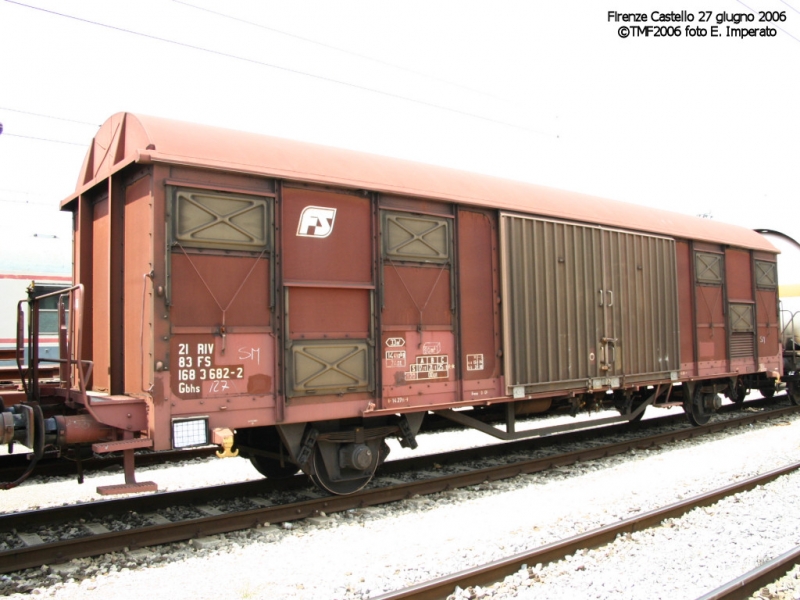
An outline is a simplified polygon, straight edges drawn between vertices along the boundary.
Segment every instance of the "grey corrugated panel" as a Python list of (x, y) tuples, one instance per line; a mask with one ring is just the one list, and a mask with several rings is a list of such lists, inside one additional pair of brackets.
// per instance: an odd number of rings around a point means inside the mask
[[(664, 374), (679, 367), (675, 240), (636, 233), (503, 213), (501, 220), (502, 275), (507, 384), (550, 390), (575, 387), (575, 382), (609, 376), (639, 376), (645, 374)], [(604, 337), (618, 341), (602, 343)]]

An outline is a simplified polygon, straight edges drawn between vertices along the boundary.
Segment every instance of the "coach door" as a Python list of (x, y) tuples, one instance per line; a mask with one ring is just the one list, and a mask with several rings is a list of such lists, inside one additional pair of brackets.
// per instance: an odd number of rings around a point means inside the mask
[(342, 401), (371, 397), (374, 389), (374, 340), (373, 327), (374, 269), (373, 215), (370, 199), (360, 194), (284, 187), (282, 193), (282, 229), (283, 298), (286, 339), (286, 393), (288, 406), (292, 406), (292, 398), (327, 395), (334, 395)]

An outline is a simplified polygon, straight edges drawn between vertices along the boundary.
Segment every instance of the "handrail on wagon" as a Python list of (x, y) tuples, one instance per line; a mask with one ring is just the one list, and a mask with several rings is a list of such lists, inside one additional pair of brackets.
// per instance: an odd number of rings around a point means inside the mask
[[(93, 368), (93, 361), (81, 359), (82, 353), (83, 323), (83, 307), (84, 287), (83, 283), (18, 302), (17, 319), (16, 362), (26, 395), (31, 402), (40, 400), (39, 365), (44, 362), (59, 364), (59, 380), (61, 388), (65, 388), (68, 395), (77, 390), (80, 401), (91, 411), (87, 397), (87, 383)], [(40, 301), (51, 297), (58, 297), (58, 334), (59, 358), (39, 358), (39, 321)], [(30, 319), (27, 338), (29, 359), (27, 369), (23, 364), (25, 341), (25, 312), (23, 308), (24, 303), (28, 304), (30, 311)], [(64, 300), (68, 296), (70, 309), (68, 314)], [(67, 313), (69, 322), (65, 323)]]

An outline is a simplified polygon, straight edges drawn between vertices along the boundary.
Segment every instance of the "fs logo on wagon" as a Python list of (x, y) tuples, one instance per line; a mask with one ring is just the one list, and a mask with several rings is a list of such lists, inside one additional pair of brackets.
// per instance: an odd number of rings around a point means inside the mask
[(324, 238), (330, 235), (333, 229), (336, 212), (336, 208), (329, 208), (313, 206), (307, 206), (302, 210), (299, 221), (297, 236), (308, 237)]

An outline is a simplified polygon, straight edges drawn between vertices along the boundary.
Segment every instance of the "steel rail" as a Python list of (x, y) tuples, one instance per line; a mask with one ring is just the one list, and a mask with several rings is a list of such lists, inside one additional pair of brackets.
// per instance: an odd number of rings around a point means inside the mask
[[(682, 501), (581, 534), (489, 563), (375, 597), (373, 600), (398, 600), (402, 599), (433, 600), (444, 598), (451, 594), (457, 586), (463, 588), (494, 583), (520, 570), (524, 564), (546, 564), (560, 560), (580, 549), (594, 548), (613, 542), (618, 535), (642, 530), (658, 525), (666, 519), (678, 517), (695, 508), (713, 504), (726, 497), (752, 489), (799, 469), (800, 461), (755, 477)], [(709, 596), (715, 598), (722, 598), (727, 596)]]
[[(368, 488), (350, 496), (326, 497), (299, 502), (193, 519), (164, 525), (155, 525), (133, 530), (105, 533), (0, 552), (0, 573), (65, 562), (77, 558), (186, 540), (244, 529), (259, 525), (303, 519), (325, 513), (339, 512), (403, 500), (416, 495), (432, 494), (546, 470), (553, 467), (563, 466), (683, 440), (798, 412), (800, 407), (794, 406), (698, 427), (693, 427), (571, 452), (383, 487)], [(28, 527), (44, 518), (51, 523), (83, 518), (90, 519), (100, 515), (117, 514), (131, 510), (141, 513), (169, 506), (200, 503), (207, 499), (261, 494), (278, 486), (295, 489), (307, 484), (305, 477), (295, 477), (286, 482), (271, 482), (267, 480), (131, 498), (10, 514), (0, 516), (0, 532)], [(389, 462), (386, 466), (397, 472), (410, 465), (416, 470), (439, 460), (439, 455)], [(478, 453), (485, 449), (477, 448), (451, 454)]]
[[(216, 500), (267, 494), (283, 491), (298, 490), (308, 486), (310, 481), (304, 474), (286, 479), (266, 479), (176, 491), (167, 493), (124, 497), (101, 501), (4, 514), (0, 514), (0, 532), (23, 528), (36, 521), (36, 525), (61, 523), (82, 518), (87, 520), (130, 511), (151, 512), (173, 506), (182, 506)], [(642, 449), (691, 438), (733, 427), (746, 426), (758, 421), (781, 417), (800, 411), (800, 407), (788, 406), (767, 412), (744, 416), (700, 427), (688, 427), (655, 435), (634, 437), (625, 441), (524, 461), (525, 473), (539, 472), (555, 466), (566, 466), (582, 460), (591, 460), (625, 452), (631, 449)], [(603, 429), (569, 433), (564, 435), (458, 450), (439, 454), (416, 456), (389, 462), (381, 466), (376, 477), (429, 469), (432, 464), (446, 465), (525, 451), (538, 450), (554, 445), (585, 441), (593, 431), (599, 436), (633, 432), (629, 426), (621, 425)], [(637, 432), (650, 424), (657, 426), (677, 420), (683, 422), (685, 418), (681, 415), (677, 417), (666, 417), (637, 425)], [(512, 465), (524, 465), (521, 461)]]
[(696, 600), (739, 600), (748, 598), (759, 589), (775, 581), (784, 575), (796, 565), (800, 563), (800, 545), (791, 550), (702, 596)]

